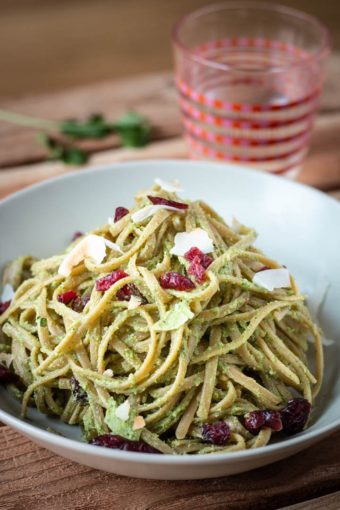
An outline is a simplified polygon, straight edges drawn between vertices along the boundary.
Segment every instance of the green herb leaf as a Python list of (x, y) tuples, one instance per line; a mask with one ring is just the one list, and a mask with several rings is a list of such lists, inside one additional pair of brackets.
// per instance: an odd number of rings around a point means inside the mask
[(59, 128), (60, 132), (65, 135), (75, 139), (79, 139), (92, 138), (99, 139), (104, 137), (108, 135), (114, 131), (114, 126), (106, 121), (102, 114), (94, 114), (84, 121), (80, 121), (73, 119), (66, 120), (60, 123)]
[(68, 148), (64, 148), (62, 159), (63, 162), (70, 165), (80, 165), (85, 164), (88, 160), (89, 156), (88, 155), (85, 151), (80, 149), (76, 147), (66, 147)]
[[(38, 139), (49, 151), (49, 159), (62, 161), (66, 164), (73, 165), (81, 165), (87, 162), (89, 157), (88, 153), (82, 149), (68, 142), (68, 140), (89, 139), (98, 139), (103, 138), (112, 133), (116, 133), (120, 138), (122, 145), (126, 147), (143, 147), (149, 142), (151, 130), (150, 124), (146, 118), (134, 112), (128, 112), (115, 122), (110, 122), (105, 119), (104, 115), (100, 114), (94, 114), (82, 121), (75, 119), (70, 119), (59, 122), (48, 121), (6, 111), (0, 109), (0, 119), (9, 122), (20, 125), (38, 128), (46, 130), (38, 134)], [(59, 132), (64, 138), (62, 139), (48, 134), (50, 131), (55, 132)]]
[(151, 129), (149, 123), (146, 118), (138, 114), (133, 112), (129, 112), (121, 117), (118, 121), (114, 124), (115, 130), (120, 137), (123, 146), (128, 147), (140, 147), (144, 146), (149, 142)]
[(189, 306), (187, 302), (178, 302), (165, 313), (162, 319), (161, 319), (153, 325), (155, 331), (169, 331), (177, 329), (186, 323), (194, 317), (194, 315)]
[(73, 165), (81, 165), (87, 162), (89, 157), (87, 153), (83, 150), (76, 147), (72, 145), (67, 144), (55, 138), (50, 136), (45, 133), (39, 133), (38, 136), (39, 141), (48, 149), (49, 153), (49, 159), (54, 160), (58, 160), (62, 161), (66, 164)]
[(37, 319), (37, 321), (41, 327), (46, 327), (47, 325), (47, 319), (43, 317), (38, 316)]

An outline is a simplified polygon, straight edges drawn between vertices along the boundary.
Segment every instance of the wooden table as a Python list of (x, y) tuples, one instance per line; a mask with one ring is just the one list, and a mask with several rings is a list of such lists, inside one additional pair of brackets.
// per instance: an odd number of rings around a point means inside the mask
[[(132, 510), (192, 510), (197, 509), (226, 510), (315, 509), (321, 508), (335, 510), (340, 508), (340, 431), (308, 450), (288, 459), (251, 472), (226, 478), (197, 481), (149, 481), (124, 478), (75, 464), (35, 445), (6, 426), (1, 426), (0, 431), (0, 509), (5, 510), (60, 510), (103, 510), (107, 509)], [(152, 142), (144, 149), (132, 150), (118, 148), (118, 141), (114, 136), (95, 142), (85, 144), (92, 153), (90, 164), (98, 165), (133, 159), (187, 158), (187, 149), (180, 136), (181, 130), (173, 82), (170, 73), (161, 73), (119, 82), (107, 82), (57, 93), (25, 98), (1, 104), (1, 108), (55, 120), (73, 117), (82, 117), (94, 112), (105, 112), (108, 117), (113, 119), (130, 108), (146, 115), (155, 127)], [(312, 147), (299, 179), (303, 182), (317, 187), (340, 199), (340, 97), (337, 92), (340, 75), (339, 57), (333, 57), (314, 133)], [(44, 150), (35, 142), (35, 132), (30, 129), (0, 123), (0, 196), (3, 197), (35, 182), (68, 172), (70, 168), (55, 162), (44, 162)]]

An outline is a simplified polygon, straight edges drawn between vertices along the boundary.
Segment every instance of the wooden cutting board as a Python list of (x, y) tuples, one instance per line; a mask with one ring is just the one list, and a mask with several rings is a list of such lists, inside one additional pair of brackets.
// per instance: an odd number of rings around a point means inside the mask
[[(252, 472), (226, 478), (196, 481), (149, 481), (126, 478), (98, 471), (66, 460), (36, 445), (6, 426), (1, 426), (0, 434), (0, 510), (7, 510), (98, 510), (114, 509), (125, 510), (193, 510), (199, 509), (234, 510), (308, 509), (315, 510), (320, 508), (335, 510), (340, 509), (340, 432), (309, 449), (291, 458)], [(131, 108), (147, 116), (154, 126), (152, 143), (142, 149), (135, 150), (118, 148), (118, 141), (114, 136), (85, 145), (93, 153), (89, 165), (99, 165), (135, 159), (187, 158), (187, 149), (180, 136), (181, 127), (172, 77), (170, 73), (160, 73), (117, 82), (108, 82), (70, 90), (2, 103), (1, 108), (48, 119), (82, 118), (93, 112), (105, 112), (108, 118), (114, 119)], [(327, 191), (336, 198), (340, 198), (340, 97), (337, 92), (340, 78), (340, 58), (336, 56), (331, 61), (320, 113), (317, 119), (311, 149), (300, 177), (301, 181)], [(36, 143), (34, 130), (0, 122), (0, 198), (35, 182), (75, 170), (55, 162), (44, 162), (44, 150)]]

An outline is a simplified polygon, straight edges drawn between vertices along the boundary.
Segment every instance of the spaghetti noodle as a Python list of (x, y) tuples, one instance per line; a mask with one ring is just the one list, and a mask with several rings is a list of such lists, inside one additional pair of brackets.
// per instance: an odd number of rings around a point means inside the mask
[[(312, 403), (320, 388), (323, 371), (323, 351), (318, 328), (312, 321), (294, 279), (289, 274), (289, 283), (270, 290), (254, 282), (258, 273), (284, 268), (253, 246), (257, 233), (242, 225), (232, 229), (204, 201), (182, 202), (174, 192), (167, 191), (158, 184), (150, 190), (138, 193), (132, 210), (119, 208), (123, 213), (87, 236), (78, 237), (63, 254), (40, 260), (22, 256), (5, 269), (4, 282), (17, 289), (9, 307), (1, 314), (0, 363), (12, 366), (18, 380), (7, 385), (22, 401), (22, 416), (32, 404), (42, 413), (56, 415), (69, 424), (81, 424), (86, 440), (112, 435), (132, 443), (138, 441), (164, 453), (174, 454), (226, 452), (262, 446), (268, 443), (274, 431), (284, 428), (284, 410), (295, 401)], [(314, 343), (314, 375), (306, 359), (310, 336)], [(106, 243), (101, 257), (92, 243)], [(189, 245), (193, 235), (201, 246)], [(183, 238), (188, 245), (184, 248), (179, 241)]]

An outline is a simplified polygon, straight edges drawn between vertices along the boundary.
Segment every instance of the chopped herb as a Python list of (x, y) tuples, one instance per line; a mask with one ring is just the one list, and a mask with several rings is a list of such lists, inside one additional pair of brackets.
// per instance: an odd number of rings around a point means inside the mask
[(150, 136), (150, 126), (146, 118), (134, 112), (129, 112), (121, 117), (116, 122), (112, 123), (106, 120), (102, 114), (93, 114), (83, 121), (79, 121), (75, 119), (66, 120), (60, 123), (59, 128), (60, 133), (74, 139), (98, 139), (103, 138), (115, 132), (120, 136), (122, 145), (129, 147), (141, 147), (148, 143)]
[(40, 320), (40, 326), (42, 327), (46, 327), (47, 325), (47, 319), (42, 317)]
[(61, 133), (75, 139), (85, 139), (92, 138), (99, 139), (104, 137), (110, 134), (114, 131), (114, 125), (107, 122), (104, 118), (102, 114), (93, 114), (83, 121), (79, 121), (75, 119), (71, 119), (61, 122), (59, 129)]
[(47, 325), (47, 319), (43, 317), (38, 316), (37, 319), (37, 321), (41, 327), (46, 327)]
[[(126, 147), (140, 147), (144, 146), (149, 142), (151, 129), (149, 122), (146, 118), (134, 112), (129, 112), (125, 114), (115, 122), (111, 122), (105, 119), (104, 115), (100, 113), (92, 114), (86, 120), (69, 119), (57, 122), (40, 119), (3, 110), (0, 110), (0, 119), (11, 123), (39, 129), (43, 129), (43, 131), (38, 133), (38, 139), (49, 151), (48, 158), (54, 160), (58, 160), (70, 165), (80, 165), (84, 164), (88, 161), (89, 155), (86, 151), (73, 144), (75, 140), (90, 139), (101, 139), (113, 133), (117, 134), (120, 138), (121, 144)], [(62, 139), (50, 134), (52, 132), (62, 135)]]
[(140, 147), (144, 146), (149, 142), (151, 129), (149, 123), (146, 118), (134, 112), (129, 112), (121, 117), (114, 125), (115, 131), (120, 135), (121, 139), (122, 145), (126, 147)]
[(66, 143), (54, 137), (50, 136), (42, 132), (38, 134), (38, 139), (49, 151), (49, 159), (54, 160), (58, 160), (62, 161), (66, 164), (71, 165), (79, 165), (83, 164), (87, 162), (89, 156), (85, 151), (74, 146)]

